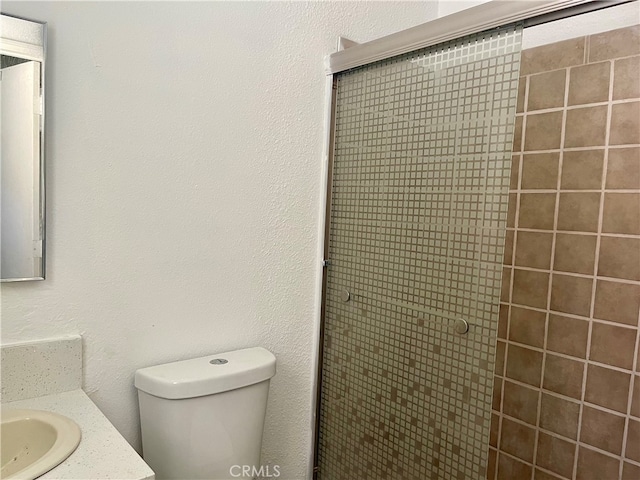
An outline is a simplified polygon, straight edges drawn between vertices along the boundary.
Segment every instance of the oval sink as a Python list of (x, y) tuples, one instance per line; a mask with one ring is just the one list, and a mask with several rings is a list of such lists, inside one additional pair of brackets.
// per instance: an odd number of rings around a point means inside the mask
[(77, 447), (80, 441), (81, 435), (80, 429), (76, 423), (70, 419), (61, 415), (50, 412), (37, 410), (3, 410), (1, 414), (0, 435), (1, 452), (0, 479), (17, 479), (32, 480), (57, 466), (67, 458)]

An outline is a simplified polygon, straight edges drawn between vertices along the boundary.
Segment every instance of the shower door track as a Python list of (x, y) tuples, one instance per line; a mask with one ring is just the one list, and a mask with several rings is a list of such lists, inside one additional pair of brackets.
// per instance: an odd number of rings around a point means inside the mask
[(523, 22), (525, 28), (631, 2), (636, 0), (569, 0), (523, 1), (498, 1), (494, 0), (420, 25), (333, 53), (325, 57), (325, 73), (333, 74), (460, 38), (468, 35), (475, 34), (514, 23)]

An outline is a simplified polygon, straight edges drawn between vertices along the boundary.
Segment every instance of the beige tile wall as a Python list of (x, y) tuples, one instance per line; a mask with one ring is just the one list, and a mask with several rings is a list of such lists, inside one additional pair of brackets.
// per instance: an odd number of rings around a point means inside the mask
[(510, 202), (495, 376), (488, 479), (527, 479), (640, 479), (640, 361), (638, 351), (640, 288), (640, 25), (523, 51), (512, 172)]

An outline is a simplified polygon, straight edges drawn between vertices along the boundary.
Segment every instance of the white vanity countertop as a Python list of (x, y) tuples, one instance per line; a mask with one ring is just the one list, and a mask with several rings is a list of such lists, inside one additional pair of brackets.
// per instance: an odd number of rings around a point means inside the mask
[(80, 427), (82, 436), (79, 446), (65, 461), (39, 478), (45, 480), (90, 480), (107, 479), (130, 480), (151, 480), (156, 477), (149, 467), (82, 390), (78, 389), (61, 393), (6, 403), (2, 404), (2, 408), (29, 409), (45, 410), (61, 414), (73, 419)]

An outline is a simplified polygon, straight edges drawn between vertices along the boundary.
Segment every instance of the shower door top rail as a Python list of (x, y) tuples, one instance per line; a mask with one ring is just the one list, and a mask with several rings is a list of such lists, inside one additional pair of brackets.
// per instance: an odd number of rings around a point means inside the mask
[(567, 16), (626, 3), (631, 0), (609, 1), (579, 0), (538, 0), (508, 1), (494, 0), (378, 39), (366, 43), (354, 45), (346, 49), (336, 52), (325, 57), (325, 72), (329, 75), (459, 38), (516, 22), (525, 21), (531, 25), (557, 19), (558, 17)]

